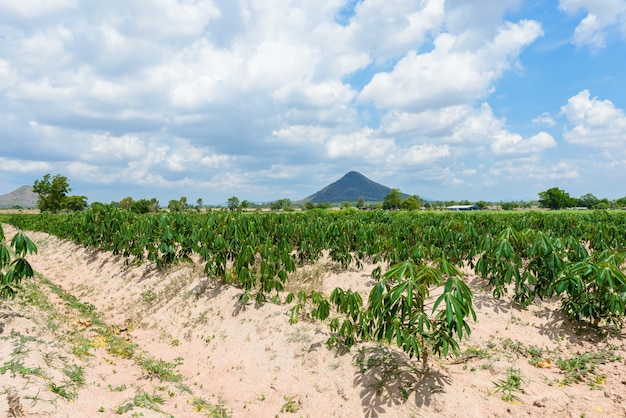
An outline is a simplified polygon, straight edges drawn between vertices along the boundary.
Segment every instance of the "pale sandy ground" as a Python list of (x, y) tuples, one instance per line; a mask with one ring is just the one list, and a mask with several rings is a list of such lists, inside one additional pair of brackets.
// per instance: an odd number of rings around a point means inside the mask
[[(98, 336), (89, 322), (85, 322), (57, 296), (48, 292), (54, 310), (40, 311), (17, 299), (0, 303), (0, 367), (16, 361), (26, 368), (41, 367), (47, 377), (5, 371), (0, 377), (0, 415), (8, 414), (6, 394), (13, 389), (20, 397), (26, 416), (75, 417), (143, 416), (148, 417), (174, 416), (179, 417), (220, 416), (217, 408), (196, 412), (190, 401), (201, 398), (233, 417), (414, 417), (626, 417), (626, 371), (623, 358), (598, 367), (600, 388), (593, 389), (586, 383), (558, 385), (564, 374), (554, 365), (558, 357), (565, 358), (613, 346), (618, 354), (626, 358), (626, 347), (623, 333), (603, 339), (578, 331), (562, 317), (555, 302), (537, 304), (521, 310), (504, 300), (496, 301), (480, 288), (480, 281), (467, 270), (467, 279), (474, 289), (477, 318), (471, 337), (460, 344), (465, 355), (434, 361), (430, 373), (423, 376), (418, 365), (396, 350), (374, 344), (362, 344), (343, 355), (327, 348), (328, 328), (325, 323), (303, 321), (289, 325), (289, 306), (268, 303), (258, 309), (251, 305), (238, 311), (239, 289), (205, 278), (201, 266), (183, 265), (161, 272), (149, 266), (125, 266), (123, 258), (84, 248), (41, 233), (28, 233), (38, 246), (39, 254), (29, 258), (36, 272), (84, 302), (92, 303), (108, 324), (120, 326), (121, 334), (140, 347), (146, 357), (181, 363), (176, 369), (188, 389), (147, 376), (134, 360), (113, 356), (96, 343)], [(372, 266), (342, 272), (327, 262), (310, 268), (319, 275), (317, 285), (327, 294), (336, 286), (362, 291), (365, 296), (374, 282), (370, 275)], [(86, 383), (72, 402), (49, 391), (51, 383), (62, 384), (66, 378), (61, 370), (71, 364), (85, 368)], [(518, 368), (523, 379), (517, 402), (503, 402), (494, 382), (506, 378), (509, 368)], [(129, 402), (138, 392), (163, 396), (160, 412), (138, 406), (120, 415), (114, 413), (115, 408)], [(542, 367), (533, 366), (514, 347), (541, 347), (544, 351)], [(71, 352), (81, 338), (95, 343), (88, 357), (79, 358)], [(289, 399), (295, 412), (286, 411)], [(5, 225), (7, 236), (15, 230)]]

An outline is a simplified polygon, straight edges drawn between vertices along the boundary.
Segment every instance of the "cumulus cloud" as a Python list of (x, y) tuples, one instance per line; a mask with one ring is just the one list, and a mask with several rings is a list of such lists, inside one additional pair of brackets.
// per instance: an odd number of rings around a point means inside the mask
[(416, 113), (391, 113), (382, 121), (386, 133), (400, 137), (406, 136), (438, 144), (445, 144), (456, 148), (454, 152), (457, 156), (468, 153), (469, 147), (474, 155), (484, 147), (488, 146), (493, 154), (501, 156), (536, 154), (557, 146), (556, 141), (553, 136), (545, 132), (541, 132), (525, 139), (521, 135), (509, 131), (504, 120), (496, 117), (488, 103), (483, 103), (479, 109), (466, 105), (458, 105)]
[(448, 145), (417, 144), (406, 147), (399, 144), (392, 138), (379, 137), (377, 131), (367, 128), (359, 132), (333, 136), (326, 144), (327, 155), (331, 158), (343, 158), (351, 160), (360, 160), (372, 163), (396, 165), (400, 167), (420, 165), (434, 162), (449, 155), (450, 151)]
[(626, 143), (626, 115), (623, 110), (618, 108), (609, 100), (601, 100), (596, 97), (592, 98), (589, 90), (583, 90), (568, 100), (567, 104), (561, 107), (561, 114), (567, 118), (569, 124), (563, 135), (565, 140), (573, 144), (595, 147), (624, 147)]
[[(337, 19), (345, 0), (279, 0), (255, 1), (197, 0), (22, 1), (0, 1), (0, 105), (5, 111), (0, 119), (9, 141), (2, 165), (4, 172), (17, 161), (32, 170), (67, 172), (87, 183), (102, 185), (136, 185), (213, 191), (265, 193), (271, 198), (301, 189), (296, 184), (313, 182), (310, 173), (323, 167), (329, 177), (348, 167), (390, 179), (419, 175), (434, 185), (469, 186), (466, 176), (478, 176), (489, 168), (477, 166), (506, 158), (520, 159), (541, 154), (555, 146), (555, 139), (546, 132), (518, 134), (488, 104), (499, 80), (505, 73), (522, 68), (521, 53), (544, 33), (540, 23), (530, 20), (507, 22), (503, 15), (523, 4), (518, 0), (502, 0), (486, 10), (479, 0), (366, 0), (352, 3), (348, 19)], [(277, 179), (290, 186), (272, 191)], [(548, 115), (540, 120), (549, 124)]]
[(619, 28), (624, 36), (626, 36), (626, 0), (607, 0), (603, 1), (589, 0), (560, 0), (559, 4), (559, 8), (569, 14), (574, 14), (581, 10), (585, 10), (587, 14), (576, 27), (573, 37), (573, 43), (580, 46), (587, 45), (593, 48), (605, 48), (607, 33), (611, 28), (615, 27)]
[(556, 122), (549, 112), (545, 112), (535, 118), (533, 118), (532, 123), (535, 124), (546, 124), (551, 126), (555, 126)]
[(0, 157), (0, 171), (11, 172), (20, 172), (24, 173), (31, 172), (36, 172), (48, 170), (52, 166), (48, 163), (43, 161), (34, 161), (20, 160), (8, 159)]
[(489, 171), (491, 175), (502, 180), (510, 180), (519, 181), (519, 179), (543, 181), (570, 180), (578, 178), (580, 175), (578, 165), (570, 162), (564, 161), (553, 163), (549, 163), (534, 156), (520, 159), (500, 161), (493, 166)]
[(439, 34), (434, 42), (434, 49), (427, 53), (419, 53), (414, 50), (405, 55), (395, 66), (390, 73), (377, 73), (368, 85), (364, 87), (359, 97), (361, 101), (372, 102), (379, 108), (395, 108), (414, 111), (457, 104), (470, 103), (477, 98), (484, 97), (493, 90), (493, 83), (515, 64), (517, 57), (523, 48), (541, 36), (543, 32), (540, 23), (533, 21), (525, 20), (518, 23), (508, 23), (501, 27), (496, 36), (478, 49), (474, 50), (458, 47), (457, 42), (458, 36), (448, 33)]
[(500, 132), (495, 136), (495, 140), (491, 143), (491, 148), (494, 153), (507, 155), (516, 154), (530, 154), (539, 153), (547, 149), (556, 147), (557, 144), (554, 138), (549, 134), (545, 132), (541, 132), (529, 138), (525, 139), (520, 135), (507, 132)]

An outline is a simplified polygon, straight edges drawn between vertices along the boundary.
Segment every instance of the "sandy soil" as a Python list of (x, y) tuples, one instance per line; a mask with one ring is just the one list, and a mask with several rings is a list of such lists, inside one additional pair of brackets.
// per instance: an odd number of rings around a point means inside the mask
[[(20, 299), (0, 303), (0, 414), (12, 416), (7, 398), (17, 396), (26, 416), (77, 417), (139, 416), (316, 417), (626, 417), (626, 370), (623, 365), (626, 349), (623, 331), (604, 337), (569, 323), (559, 312), (556, 300), (520, 309), (506, 299), (498, 301), (482, 289), (482, 283), (468, 269), (467, 280), (475, 291), (475, 305), (478, 317), (470, 338), (461, 342), (462, 356), (433, 360), (430, 372), (423, 375), (419, 364), (391, 347), (371, 343), (361, 344), (344, 354), (327, 348), (328, 324), (303, 320), (290, 326), (288, 306), (268, 303), (259, 308), (238, 305), (239, 289), (204, 277), (201, 265), (179, 265), (162, 272), (149, 265), (129, 266), (112, 254), (83, 248), (42, 233), (29, 233), (40, 251), (29, 259), (39, 276), (27, 285)], [(328, 293), (336, 286), (361, 291), (365, 296), (374, 283), (370, 275), (373, 265), (343, 272), (327, 260), (296, 275), (300, 285), (313, 286)], [(557, 366), (558, 359), (584, 358), (597, 352), (603, 361), (594, 369), (583, 365), (588, 374), (578, 383), (564, 384), (566, 373)], [(520, 390), (512, 390), (509, 402), (502, 399), (506, 392), (496, 390), (506, 381), (517, 378)], [(111, 348), (110, 340), (129, 343), (117, 349)], [(124, 358), (124, 347), (132, 347), (131, 358)], [(8, 236), (15, 230), (4, 225)], [(51, 283), (63, 290), (54, 293)]]

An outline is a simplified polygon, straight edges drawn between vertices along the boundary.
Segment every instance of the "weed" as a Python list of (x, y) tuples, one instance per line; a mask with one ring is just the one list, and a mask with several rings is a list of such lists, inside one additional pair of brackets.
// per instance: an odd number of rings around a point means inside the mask
[(294, 399), (295, 398), (289, 396), (285, 396), (284, 399), (285, 403), (283, 405), (280, 410), (280, 412), (296, 413), (300, 408), (300, 403)]
[(189, 402), (194, 408), (196, 412), (203, 412), (207, 416), (213, 418), (226, 418), (230, 417), (229, 412), (225, 407), (224, 401), (220, 398), (217, 404), (213, 404), (206, 400), (200, 397), (193, 397)]
[(165, 400), (159, 395), (152, 395), (145, 393), (140, 393), (135, 395), (133, 399), (133, 403), (135, 406), (150, 409), (156, 411), (160, 411), (159, 405), (163, 405)]
[(147, 305), (151, 305), (155, 302), (157, 301), (157, 295), (154, 291), (149, 290), (142, 293), (141, 294), (142, 299)]
[(597, 352), (584, 353), (572, 358), (566, 359), (559, 358), (556, 363), (557, 367), (563, 371), (565, 376), (559, 382), (560, 385), (567, 385), (575, 383), (587, 382), (593, 388), (598, 388), (602, 386), (605, 376), (596, 372), (597, 366), (606, 363), (621, 360), (621, 356), (615, 354), (615, 348), (612, 347), (607, 349), (603, 349)]
[(521, 391), (521, 387), (523, 380), (520, 370), (512, 367), (508, 369), (508, 370), (506, 379), (501, 379), (495, 382), (494, 383), (496, 387), (496, 392), (501, 392), (502, 394), (501, 398), (503, 401), (510, 402), (518, 401), (520, 399), (512, 393), (515, 392)]
[(80, 388), (85, 385), (85, 381), (84, 370), (82, 367), (75, 365), (70, 365), (63, 368), (63, 373), (69, 378), (71, 383)]
[(139, 365), (144, 369), (147, 374), (147, 377), (151, 380), (158, 377), (161, 382), (165, 381), (172, 382), (178, 382), (182, 381), (182, 377), (180, 374), (174, 373), (173, 369), (181, 363), (177, 362), (173, 363), (165, 361), (161, 359), (157, 360), (148, 358), (144, 358), (139, 361)]
[(125, 359), (129, 359), (134, 357), (137, 345), (130, 342), (119, 336), (113, 335), (106, 335), (106, 349), (109, 354)]
[(45, 371), (40, 367), (33, 368), (25, 367), (23, 363), (16, 359), (12, 359), (9, 361), (4, 363), (0, 368), (0, 374), (4, 374), (8, 371), (10, 371), (13, 378), (18, 374), (24, 377), (29, 375), (33, 375), (41, 377), (46, 378)]
[(58, 385), (53, 382), (49, 386), (50, 391), (66, 399), (71, 401), (76, 399), (78, 395), (77, 391), (73, 389), (73, 385), (70, 384)]

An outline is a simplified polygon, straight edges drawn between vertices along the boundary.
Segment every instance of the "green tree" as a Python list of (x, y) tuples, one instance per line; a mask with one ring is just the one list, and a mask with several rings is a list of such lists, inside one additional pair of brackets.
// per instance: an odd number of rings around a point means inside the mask
[(284, 198), (270, 203), (270, 209), (273, 210), (282, 210), (289, 211), (293, 210), (291, 200), (287, 198)]
[(520, 206), (515, 202), (501, 202), (501, 204), (500, 205), (503, 210), (513, 210)]
[(574, 202), (568, 193), (556, 187), (554, 187), (539, 193), (539, 203), (541, 207), (552, 209), (561, 209), (566, 208), (571, 206)]
[(418, 196), (414, 195), (416, 196), (410, 196), (402, 202), (402, 209), (409, 210), (416, 210), (421, 208), (421, 200)]
[(356, 207), (360, 209), (364, 208), (365, 204), (364, 198), (361, 196), (359, 196), (356, 203)]
[(401, 209), (403, 200), (401, 195), (400, 189), (394, 188), (391, 192), (384, 197), (383, 204), (383, 209)]
[(616, 207), (626, 207), (626, 196), (621, 198), (616, 199), (615, 203)]
[(591, 193), (587, 193), (579, 198), (577, 202), (577, 206), (582, 207), (590, 208), (590, 209), (595, 207), (599, 201), (599, 199), (592, 194)]
[(250, 202), (247, 200), (243, 200), (240, 205), (241, 209), (244, 210), (249, 208), (250, 206)]
[(353, 207), (352, 206), (352, 202), (348, 201), (345, 201), (341, 202), (341, 208), (345, 209)]
[(197, 210), (201, 210), (203, 207), (203, 200), (202, 198), (198, 198), (196, 204), (197, 202)]
[(475, 205), (479, 207), (481, 209), (486, 209), (488, 207), (488, 203), (485, 201), (481, 201), (483, 200), (475, 202)]
[(49, 174), (45, 174), (42, 180), (35, 180), (33, 187), (33, 191), (38, 194), (38, 208), (43, 212), (50, 212), (55, 213), (61, 210), (64, 206), (66, 194), (71, 190), (67, 177), (58, 174), (53, 177)]
[(236, 196), (231, 196), (233, 197), (228, 198), (228, 206), (229, 210), (234, 211), (238, 210), (239, 208), (240, 201), (239, 200)]
[(134, 202), (134, 200), (132, 197), (128, 196), (120, 200), (119, 205), (119, 207), (123, 209), (130, 210), (131, 207)]
[(64, 203), (64, 208), (70, 211), (81, 211), (86, 209), (88, 205), (86, 196), (66, 196)]
[(168, 204), (168, 209), (172, 212), (182, 212), (186, 209), (187, 205), (187, 199), (184, 195), (178, 200), (170, 200)]

